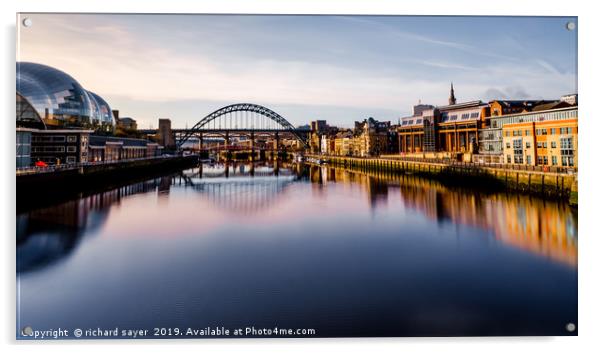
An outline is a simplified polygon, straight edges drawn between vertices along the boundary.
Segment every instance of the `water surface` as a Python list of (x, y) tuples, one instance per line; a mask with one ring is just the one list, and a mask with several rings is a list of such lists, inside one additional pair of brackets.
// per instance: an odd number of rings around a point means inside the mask
[(17, 215), (18, 329), (29, 326), (37, 330), (64, 328), (140, 329), (225, 327), (232, 330), (252, 326), (258, 328), (311, 328), (317, 332), (310, 337), (344, 336), (521, 335), (565, 335), (567, 323), (577, 323), (577, 215), (566, 204), (515, 194), (477, 192), (454, 188), (413, 176), (355, 172), (335, 168), (267, 163), (253, 166), (247, 164), (209, 165), (87, 196), (48, 208), (33, 210)]

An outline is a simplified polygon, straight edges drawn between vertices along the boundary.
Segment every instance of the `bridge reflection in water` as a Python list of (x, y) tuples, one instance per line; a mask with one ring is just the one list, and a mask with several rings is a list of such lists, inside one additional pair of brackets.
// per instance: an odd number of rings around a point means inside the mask
[(170, 197), (170, 189), (192, 189), (217, 208), (233, 215), (250, 215), (276, 207), (291, 186), (301, 182), (312, 184), (311, 191), (315, 197), (327, 198), (329, 192), (328, 183), (341, 184), (358, 189), (374, 211), (399, 198), (406, 211), (443, 223), (461, 224), (481, 229), (495, 241), (573, 267), (577, 266), (577, 215), (566, 204), (543, 200), (530, 196), (498, 193), (486, 194), (463, 189), (448, 187), (438, 182), (410, 175), (399, 175), (370, 172), (360, 172), (322, 166), (309, 166), (276, 162), (255, 164), (239, 163), (204, 165), (173, 175), (137, 183), (84, 197), (47, 208), (30, 211), (17, 216), (17, 273), (24, 273), (46, 267), (65, 258), (74, 251), (81, 242), (83, 236), (93, 236), (106, 220), (111, 207), (120, 204), (123, 199), (136, 194), (156, 192), (160, 197)]
[(280, 162), (274, 162), (270, 164), (260, 163), (249, 164), (245, 163), (228, 163), (209, 165), (201, 165), (197, 168), (184, 171), (173, 178), (173, 185), (182, 186), (194, 189), (210, 200), (213, 205), (236, 213), (248, 215), (274, 206), (278, 198), (282, 197), (287, 188), (299, 179), (299, 174), (292, 169), (290, 164), (284, 168)]

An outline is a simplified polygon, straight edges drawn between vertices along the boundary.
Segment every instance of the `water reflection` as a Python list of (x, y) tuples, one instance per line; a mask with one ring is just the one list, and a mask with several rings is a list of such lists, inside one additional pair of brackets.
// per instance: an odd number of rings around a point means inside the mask
[(18, 326), (25, 324), (38, 328), (119, 327), (139, 328), (224, 326), (231, 329), (245, 325), (317, 328), (320, 336), (567, 334), (564, 326), (577, 320), (577, 217), (563, 204), (515, 194), (486, 194), (451, 187), (415, 176), (359, 172), (327, 167), (270, 162), (250, 165), (242, 163), (204, 165), (161, 178), (133, 184), (17, 215)]
[(133, 184), (45, 208), (33, 210), (17, 216), (16, 233), (17, 241), (17, 273), (24, 273), (49, 266), (67, 256), (75, 249), (83, 236), (94, 236), (106, 221), (111, 207), (119, 204), (125, 198), (132, 195), (151, 192), (157, 190), (161, 193), (169, 192), (172, 178), (168, 176)]
[(26, 272), (45, 267), (70, 254), (78, 244), (81, 236), (94, 234), (106, 221), (110, 208), (120, 204), (121, 200), (135, 194), (155, 192), (162, 198), (169, 198), (171, 188), (182, 188), (194, 190), (216, 207), (232, 214), (249, 216), (277, 206), (279, 199), (287, 198), (287, 187), (304, 180), (311, 182), (313, 197), (328, 198), (328, 183), (350, 185), (361, 188), (371, 209), (386, 207), (391, 193), (400, 193), (403, 206), (439, 223), (446, 222), (477, 227), (494, 236), (496, 240), (506, 245), (575, 267), (577, 263), (577, 216), (566, 204), (515, 194), (485, 194), (464, 190), (448, 188), (438, 182), (410, 175), (397, 175), (372, 172), (360, 172), (321, 166), (301, 166), (297, 164), (260, 164), (230, 163), (224, 164), (204, 165), (173, 175), (134, 184), (42, 209), (32, 211), (17, 216), (17, 272)]
[[(498, 193), (488, 194), (466, 189), (449, 188), (436, 181), (412, 175), (371, 172), (360, 172), (336, 168), (312, 166), (310, 170), (310, 180), (319, 185), (329, 182), (360, 185), (367, 196), (369, 204), (374, 208), (387, 204), (388, 194), (398, 187), (401, 194), (401, 201), (406, 208), (418, 211), (429, 218), (438, 222), (449, 222), (478, 227), (494, 234), (495, 238), (505, 244), (576, 267), (577, 263), (577, 215), (567, 204), (514, 193)], [(326, 194), (328, 188), (319, 188)]]
[(243, 163), (223, 163), (207, 165), (200, 165), (199, 167), (184, 171), (174, 177), (174, 184), (190, 188), (199, 192), (215, 206), (238, 215), (250, 215), (275, 206), (277, 199), (284, 197), (287, 187), (299, 180), (301, 173), (295, 172), (292, 165), (277, 162), (268, 164), (262, 163), (247, 164)]

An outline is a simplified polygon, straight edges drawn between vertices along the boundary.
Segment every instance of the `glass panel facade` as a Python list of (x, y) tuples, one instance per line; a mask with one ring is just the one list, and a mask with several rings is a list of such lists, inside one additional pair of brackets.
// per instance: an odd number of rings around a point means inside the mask
[(48, 125), (82, 127), (102, 127), (106, 130), (113, 127), (114, 121), (110, 107), (101, 97), (84, 89), (73, 77), (64, 72), (48, 66), (29, 62), (17, 62), (16, 79), (16, 89), (18, 94), (26, 100), (41, 119)]
[(16, 127), (26, 127), (40, 129), (45, 129), (45, 125), (42, 119), (33, 106), (28, 102), (26, 98), (17, 93), (16, 96)]

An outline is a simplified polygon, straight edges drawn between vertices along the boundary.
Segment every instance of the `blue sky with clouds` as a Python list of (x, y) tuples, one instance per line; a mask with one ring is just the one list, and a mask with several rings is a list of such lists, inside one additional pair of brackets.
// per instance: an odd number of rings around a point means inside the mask
[(575, 18), (543, 17), (428, 17), (370, 16), (103, 15), (29, 14), (34, 26), (19, 29), (18, 60), (38, 62), (59, 68), (74, 76), (84, 87), (101, 95), (124, 116), (134, 116), (142, 127), (156, 126), (158, 117), (169, 117), (177, 127), (191, 126), (205, 115), (225, 105), (240, 102), (253, 102), (272, 108), (296, 125), (316, 119), (327, 119), (331, 124), (350, 126), (357, 120), (372, 116), (380, 120), (394, 120), (409, 113), (414, 103), (446, 104), (450, 81), (454, 81), (458, 101), (499, 99), (554, 98), (577, 91), (577, 30), (568, 31), (564, 25)]

